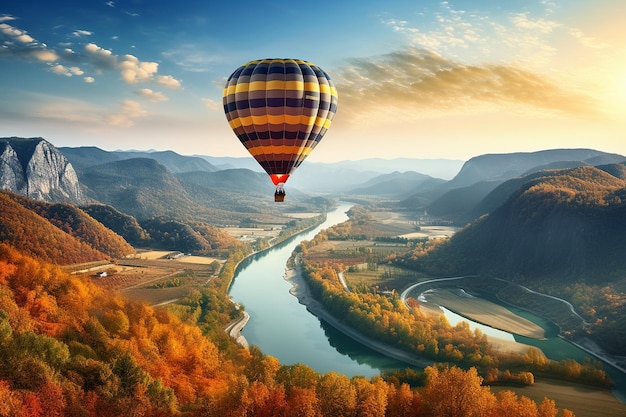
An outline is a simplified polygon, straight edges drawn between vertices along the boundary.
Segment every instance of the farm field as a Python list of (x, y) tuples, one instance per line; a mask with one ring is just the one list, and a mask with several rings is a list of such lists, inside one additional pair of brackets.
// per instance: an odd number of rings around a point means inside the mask
[[(90, 276), (95, 284), (106, 289), (117, 291), (130, 298), (144, 301), (151, 305), (163, 304), (184, 297), (193, 289), (204, 285), (219, 272), (221, 265), (224, 261), (216, 258), (197, 256), (185, 256), (175, 259), (166, 259), (167, 255), (175, 252), (169, 251), (150, 251), (140, 253), (135, 257), (118, 260), (116, 264), (103, 264), (80, 275)], [(106, 276), (99, 276), (105, 271)]]
[(414, 213), (408, 213), (385, 211), (372, 211), (370, 214), (375, 222), (378, 229), (400, 237), (404, 237), (409, 239), (424, 238), (450, 238), (458, 229), (458, 227), (443, 225), (429, 225), (425, 224), (415, 217)]
[(258, 227), (226, 227), (220, 229), (227, 233), (231, 236), (243, 242), (252, 242), (256, 241), (260, 239), (276, 237), (282, 229), (281, 225), (275, 225), (262, 228)]

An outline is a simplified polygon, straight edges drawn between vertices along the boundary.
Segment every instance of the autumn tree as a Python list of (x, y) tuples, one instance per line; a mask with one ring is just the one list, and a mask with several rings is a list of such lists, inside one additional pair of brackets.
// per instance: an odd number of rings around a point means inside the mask
[(434, 367), (427, 367), (425, 371), (427, 375), (427, 383), (422, 392), (423, 401), (422, 406), (426, 416), (441, 417), (481, 417), (489, 414), (495, 403), (495, 397), (487, 387), (482, 386), (482, 379), (477, 373), (476, 369), (472, 368), (466, 372), (456, 366), (440, 370)]
[(354, 387), (346, 376), (334, 372), (330, 372), (321, 377), (317, 387), (317, 394), (320, 405), (320, 410), (323, 417), (351, 417), (355, 410), (356, 404), (356, 393)]

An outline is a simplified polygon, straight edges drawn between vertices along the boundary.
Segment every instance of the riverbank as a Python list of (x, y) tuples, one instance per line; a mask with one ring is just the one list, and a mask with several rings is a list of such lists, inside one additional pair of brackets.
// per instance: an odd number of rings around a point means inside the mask
[[(483, 314), (478, 314), (473, 310), (468, 308), (468, 302), (460, 303), (458, 297), (454, 300), (447, 298), (448, 303), (445, 306), (463, 316), (482, 324), (512, 333), (524, 335), (523, 329), (517, 329), (520, 321), (517, 319), (513, 321), (513, 328), (508, 328), (501, 321), (498, 314), (494, 310), (482, 311)], [(565, 341), (585, 351), (597, 359), (626, 375), (626, 357), (617, 357), (606, 353), (599, 346), (589, 339), (572, 340), (562, 336), (558, 336)], [(458, 277), (440, 278), (428, 280), (413, 284), (405, 289), (401, 294), (402, 301), (406, 304), (409, 294), (416, 291), (420, 287), (430, 288), (430, 286), (441, 282), (462, 281), (471, 276), (462, 276)], [(586, 323), (582, 318), (575, 310), (572, 304), (563, 299), (534, 291), (519, 285), (520, 291), (529, 292), (539, 296), (548, 298), (564, 304), (571, 311), (574, 316), (579, 317), (582, 323)], [(494, 278), (499, 281), (510, 283), (501, 279)], [(479, 299), (474, 298), (474, 302)], [(482, 310), (478, 308), (479, 313)], [(508, 302), (500, 300), (504, 303)]]
[(299, 303), (305, 306), (310, 313), (314, 315), (319, 319), (324, 321), (342, 333), (365, 346), (388, 357), (395, 359), (410, 365), (422, 368), (433, 364), (433, 361), (419, 357), (389, 345), (373, 339), (361, 333), (339, 321), (324, 308), (311, 294), (308, 286), (303, 277), (300, 255), (296, 254), (285, 271), (284, 279), (291, 284), (290, 293), (298, 299)]
[(248, 322), (250, 318), (250, 315), (244, 311), (241, 317), (236, 320), (232, 322), (225, 328), (225, 332), (237, 343), (248, 350), (249, 344), (245, 337), (241, 333), (242, 330)]
[[(301, 233), (311, 230), (320, 225), (326, 220), (326, 212), (315, 217), (315, 223), (310, 223), (303, 229), (296, 228), (288, 232), (282, 234), (272, 239), (268, 243), (269, 246), (251, 253), (236, 261), (232, 269), (232, 273), (227, 277), (227, 285), (226, 287), (229, 291), (240, 267), (243, 263), (252, 257), (261, 253), (272, 250), (275, 247), (293, 237)], [(240, 345), (248, 350), (249, 344), (241, 332), (250, 319), (250, 315), (244, 311), (241, 317), (225, 327), (225, 332)], [(234, 303), (237, 304), (234, 300), (230, 300)]]

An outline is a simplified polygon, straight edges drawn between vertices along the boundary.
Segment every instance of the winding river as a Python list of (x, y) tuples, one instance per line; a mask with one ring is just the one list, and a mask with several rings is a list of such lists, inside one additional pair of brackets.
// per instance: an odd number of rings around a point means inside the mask
[(263, 352), (279, 359), (282, 364), (302, 363), (321, 373), (335, 371), (349, 376), (362, 375), (367, 377), (379, 374), (381, 370), (402, 369), (408, 366), (367, 348), (347, 337), (313, 315), (289, 293), (291, 284), (284, 279), (286, 262), (297, 245), (303, 240), (310, 240), (320, 231), (349, 219), (345, 213), (353, 204), (342, 203), (337, 209), (328, 213), (326, 221), (317, 227), (294, 237), (268, 250), (257, 254), (245, 260), (239, 265), (229, 293), (234, 301), (244, 305), (251, 318), (241, 333), (250, 345), (257, 345)]
[[(242, 333), (250, 345), (256, 345), (265, 353), (278, 358), (282, 364), (302, 363), (321, 373), (335, 371), (349, 376), (362, 375), (368, 377), (376, 375), (385, 370), (404, 369), (410, 365), (387, 357), (356, 342), (313, 315), (289, 291), (292, 285), (284, 279), (287, 260), (301, 240), (311, 240), (319, 231), (347, 220), (346, 211), (353, 205), (343, 202), (336, 210), (328, 213), (327, 220), (319, 226), (298, 235), (266, 251), (261, 252), (244, 260), (238, 267), (229, 293), (234, 301), (244, 305), (251, 318)], [(538, 324), (546, 330), (547, 340), (538, 340), (516, 336), (514, 340), (541, 348), (548, 357), (557, 360), (568, 358), (583, 360), (589, 354), (558, 337), (558, 329), (550, 322), (525, 311), (509, 307), (513, 312)], [(625, 396), (624, 389), (626, 382), (623, 374), (608, 371), (619, 382), (620, 392), (615, 392), (624, 401)], [(482, 326), (467, 319), (474, 327)], [(489, 328), (482, 328), (485, 333), (490, 334)], [(458, 321), (453, 317), (447, 316), (453, 322)]]

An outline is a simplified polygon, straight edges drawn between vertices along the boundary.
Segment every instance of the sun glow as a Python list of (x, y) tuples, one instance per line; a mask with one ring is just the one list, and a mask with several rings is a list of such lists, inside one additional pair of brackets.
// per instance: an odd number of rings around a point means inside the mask
[(626, 115), (626, 65), (617, 71), (606, 77), (604, 81), (605, 83), (604, 89), (605, 106), (605, 110), (612, 114), (620, 116)]
[(622, 76), (621, 80), (619, 80), (616, 86), (615, 95), (617, 100), (621, 102), (623, 106), (626, 106), (626, 71), (624, 71), (624, 75)]

